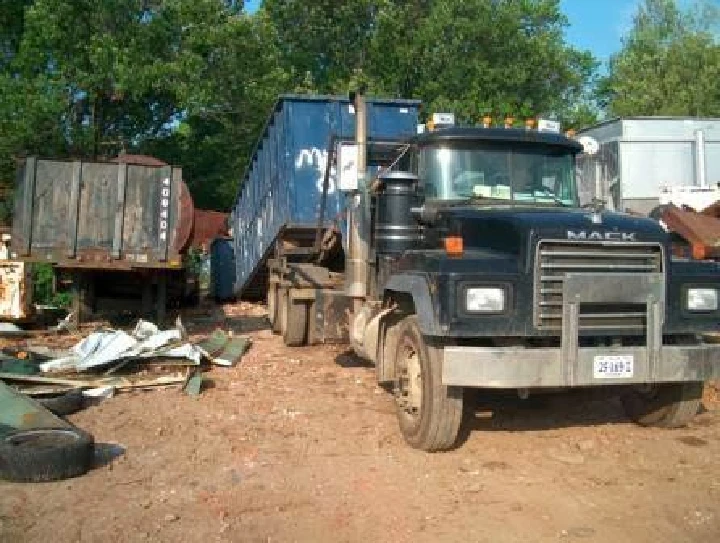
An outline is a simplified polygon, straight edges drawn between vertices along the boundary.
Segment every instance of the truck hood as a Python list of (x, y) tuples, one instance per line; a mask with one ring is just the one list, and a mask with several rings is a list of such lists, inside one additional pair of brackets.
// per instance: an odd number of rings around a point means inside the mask
[(589, 241), (645, 242), (667, 243), (668, 235), (657, 222), (652, 219), (607, 211), (597, 213), (587, 210), (571, 208), (520, 208), (513, 206), (502, 206), (484, 207), (464, 206), (449, 208), (440, 214), (441, 221), (449, 231), (461, 232), (466, 247), (489, 249), (517, 254), (521, 253), (525, 243), (546, 239)]

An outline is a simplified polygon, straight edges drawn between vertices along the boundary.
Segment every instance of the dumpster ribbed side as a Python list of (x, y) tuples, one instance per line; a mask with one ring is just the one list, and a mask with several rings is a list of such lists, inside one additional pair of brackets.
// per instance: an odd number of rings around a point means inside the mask
[[(265, 262), (272, 251), (276, 240), (283, 229), (302, 232), (316, 228), (322, 192), (323, 180), (327, 163), (331, 136), (352, 139), (354, 132), (354, 112), (347, 98), (333, 97), (283, 96), (276, 104), (263, 132), (244, 177), (231, 215), (236, 263), (235, 293), (246, 298), (259, 298), (265, 295)], [(369, 137), (379, 139), (407, 139), (416, 133), (419, 102), (406, 100), (369, 100)], [(344, 207), (344, 197), (336, 187), (335, 175), (331, 175), (325, 215), (327, 225), (339, 218)]]

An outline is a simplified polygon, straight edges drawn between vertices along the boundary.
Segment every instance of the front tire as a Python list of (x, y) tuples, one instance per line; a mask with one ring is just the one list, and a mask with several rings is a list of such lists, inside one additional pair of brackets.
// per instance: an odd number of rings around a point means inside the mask
[(628, 416), (639, 425), (668, 428), (677, 428), (685, 426), (691, 421), (698, 412), (703, 393), (704, 383), (700, 382), (685, 382), (681, 383), (664, 383), (647, 390), (634, 389), (620, 397), (623, 405)]
[(442, 348), (427, 345), (420, 330), (416, 316), (412, 315), (403, 319), (399, 324), (396, 358), (396, 364), (398, 379), (396, 385), (397, 414), (401, 431), (407, 443), (415, 448), (430, 452), (446, 450), (452, 448), (456, 441), (462, 418), (463, 404), (463, 389), (458, 387), (447, 387), (442, 384)]

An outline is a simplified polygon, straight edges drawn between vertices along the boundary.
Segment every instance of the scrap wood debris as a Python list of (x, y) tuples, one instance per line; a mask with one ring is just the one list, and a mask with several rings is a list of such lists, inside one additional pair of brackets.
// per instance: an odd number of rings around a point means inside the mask
[(26, 350), (0, 356), (0, 379), (13, 383), (18, 389), (29, 395), (57, 394), (69, 389), (84, 389), (86, 396), (108, 397), (116, 391), (171, 386), (178, 386), (188, 394), (195, 395), (200, 393), (203, 381), (202, 367), (209, 364), (227, 367), (235, 366), (251, 344), (250, 338), (219, 330), (197, 344), (189, 341), (186, 331), (178, 316), (173, 329), (161, 330), (151, 322), (139, 320), (131, 332), (114, 329), (101, 329), (91, 332), (66, 351), (40, 346), (27, 345)]

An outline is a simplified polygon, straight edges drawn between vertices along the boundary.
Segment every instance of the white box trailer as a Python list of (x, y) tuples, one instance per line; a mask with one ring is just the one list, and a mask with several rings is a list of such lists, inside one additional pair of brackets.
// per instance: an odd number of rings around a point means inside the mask
[(588, 136), (597, 142), (599, 148), (595, 154), (583, 154), (578, 159), (578, 179), (581, 204), (589, 203), (594, 197), (605, 201), (610, 209), (637, 212), (646, 215), (660, 204), (670, 203), (690, 205), (698, 210), (720, 199), (720, 118), (638, 117), (627, 117), (608, 120), (578, 132), (577, 138)]

